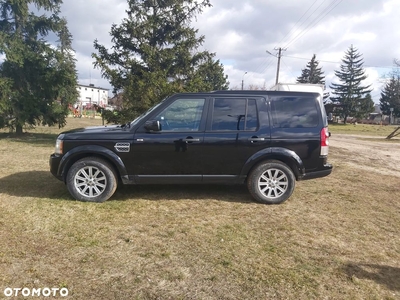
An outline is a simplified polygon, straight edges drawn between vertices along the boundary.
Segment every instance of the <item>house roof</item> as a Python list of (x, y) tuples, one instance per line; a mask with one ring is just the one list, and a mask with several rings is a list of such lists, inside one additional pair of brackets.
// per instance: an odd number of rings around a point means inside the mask
[(88, 85), (78, 84), (78, 87), (93, 88), (102, 90), (109, 91), (109, 89), (100, 87), (97, 87), (92, 84)]

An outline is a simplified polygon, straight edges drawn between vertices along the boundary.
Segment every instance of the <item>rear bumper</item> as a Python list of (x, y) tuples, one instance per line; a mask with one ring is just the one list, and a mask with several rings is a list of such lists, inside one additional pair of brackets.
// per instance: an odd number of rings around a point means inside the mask
[(305, 180), (319, 178), (327, 176), (330, 174), (331, 174), (333, 167), (331, 164), (325, 164), (323, 167), (323, 169), (318, 171), (306, 173), (301, 178), (300, 176), (299, 180)]

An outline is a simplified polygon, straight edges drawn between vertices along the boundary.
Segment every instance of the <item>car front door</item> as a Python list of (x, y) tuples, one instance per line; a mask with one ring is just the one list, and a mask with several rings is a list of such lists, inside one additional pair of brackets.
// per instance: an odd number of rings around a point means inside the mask
[(204, 146), (205, 110), (206, 102), (206, 98), (187, 97), (183, 98), (178, 98), (173, 101), (159, 113), (151, 119), (161, 123), (161, 131), (150, 132), (146, 131), (143, 127), (138, 129), (134, 137), (132, 156), (130, 163), (133, 170), (136, 183), (196, 183), (201, 182), (202, 176), (202, 150)]

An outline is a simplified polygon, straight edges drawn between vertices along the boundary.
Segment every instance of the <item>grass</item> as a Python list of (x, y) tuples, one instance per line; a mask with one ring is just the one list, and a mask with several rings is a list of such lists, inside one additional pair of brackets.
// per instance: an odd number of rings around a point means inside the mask
[[(254, 203), (244, 186), (132, 186), (119, 188), (111, 200), (101, 204), (83, 203), (72, 200), (63, 183), (56, 180), (48, 171), (48, 158), (53, 149), (58, 129), (39, 128), (20, 138), (14, 138), (5, 133), (0, 137), (0, 294), (7, 287), (68, 287), (70, 299), (400, 299), (400, 187), (397, 177), (385, 176), (352, 168), (346, 165), (343, 152), (336, 153), (332, 148), (330, 159), (335, 166), (334, 172), (326, 178), (299, 182), (292, 197), (282, 205), (268, 206)], [(70, 119), (67, 128), (100, 124), (101, 120)], [(331, 125), (329, 130), (340, 130)]]
[(386, 137), (395, 130), (399, 126), (393, 125), (389, 125), (385, 126), (369, 124), (356, 124), (358, 125), (350, 124), (329, 124), (329, 131), (333, 134), (351, 134), (364, 135), (377, 136)]

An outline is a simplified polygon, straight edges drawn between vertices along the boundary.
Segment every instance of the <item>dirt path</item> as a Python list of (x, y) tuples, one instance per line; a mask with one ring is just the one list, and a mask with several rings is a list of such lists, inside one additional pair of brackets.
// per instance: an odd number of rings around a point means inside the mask
[(370, 172), (376, 172), (382, 174), (400, 177), (400, 142), (395, 142), (385, 141), (384, 138), (371, 136), (365, 136), (342, 134), (333, 134), (330, 140), (331, 149), (330, 150), (331, 156), (336, 160), (342, 161), (345, 163)]

